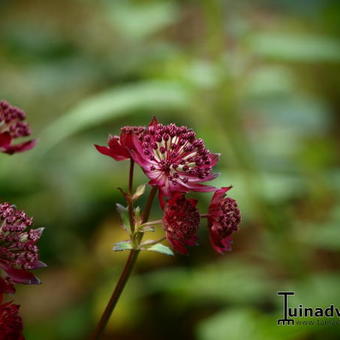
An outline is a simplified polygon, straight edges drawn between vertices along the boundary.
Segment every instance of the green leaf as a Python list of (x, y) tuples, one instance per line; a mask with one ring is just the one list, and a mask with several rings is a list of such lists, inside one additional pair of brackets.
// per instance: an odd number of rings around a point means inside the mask
[(136, 110), (146, 109), (155, 112), (163, 108), (170, 109), (185, 109), (190, 103), (188, 90), (178, 83), (161, 81), (146, 81), (136, 84), (119, 87), (105, 91), (90, 98), (82, 101), (72, 109), (52, 123), (43, 133), (41, 138), (44, 142), (44, 147), (46, 151), (69, 136), (85, 129), (101, 124), (106, 121), (126, 115)]
[(172, 250), (168, 247), (164, 245), (159, 243), (160, 244), (156, 244), (149, 247), (142, 248), (142, 250), (153, 251), (161, 253), (167, 255), (173, 256), (174, 254)]
[(115, 243), (112, 249), (114, 251), (120, 251), (129, 250), (133, 249), (131, 244), (130, 241), (123, 241)]
[(130, 224), (128, 212), (128, 208), (121, 205), (122, 204), (116, 203), (116, 207), (117, 211), (119, 214), (121, 218), (123, 228), (130, 233), (131, 232), (130, 228)]

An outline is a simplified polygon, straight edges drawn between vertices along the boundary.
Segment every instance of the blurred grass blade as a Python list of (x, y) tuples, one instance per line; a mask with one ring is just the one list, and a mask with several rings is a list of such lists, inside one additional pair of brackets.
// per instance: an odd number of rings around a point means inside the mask
[(286, 34), (272, 32), (274, 33), (257, 33), (251, 36), (249, 41), (251, 50), (252, 50), (259, 55), (265, 57), (296, 62), (340, 62), (340, 41), (331, 37), (327, 37), (308, 35)]
[(177, 83), (157, 81), (148, 81), (134, 85), (130, 85), (108, 90), (93, 97), (82, 101), (75, 107), (62, 116), (50, 125), (43, 133), (41, 139), (44, 143), (46, 150), (73, 134), (90, 127), (100, 124), (108, 120), (120, 117), (138, 109), (143, 110), (147, 109), (154, 113), (158, 110), (163, 108), (182, 109), (188, 106), (189, 100), (189, 95), (186, 88)]

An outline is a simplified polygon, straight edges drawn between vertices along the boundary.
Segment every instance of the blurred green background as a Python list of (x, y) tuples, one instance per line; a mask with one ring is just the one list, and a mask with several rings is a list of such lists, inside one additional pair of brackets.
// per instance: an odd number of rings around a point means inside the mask
[[(200, 246), (191, 250), (190, 256), (169, 257), (158, 254), (141, 254), (134, 276), (129, 282), (108, 329), (107, 339), (165, 340), (172, 339), (205, 340), (340, 339), (340, 326), (303, 326), (277, 327), (276, 321), (281, 312), (281, 299), (275, 293), (280, 290), (296, 291), (295, 304), (314, 306), (340, 305), (340, 164), (339, 160), (340, 2), (336, 0), (145, 1), (73, 0), (46, 1), (40, 0), (0, 0), (0, 97), (24, 109), (39, 144), (33, 151), (13, 156), (2, 155), (0, 165), (1, 199), (12, 202), (35, 217), (35, 225), (46, 227), (40, 246), (42, 259), (50, 265), (39, 273), (44, 285), (19, 287), (16, 302), (21, 303), (27, 340), (68, 340), (85, 339), (102, 312), (128, 253), (112, 253), (113, 242), (126, 239), (114, 208), (115, 202), (123, 202), (116, 188), (126, 184), (128, 162), (116, 162), (95, 152), (93, 144), (105, 144), (108, 134), (116, 134), (123, 125), (145, 125), (155, 113), (163, 123), (173, 122), (193, 127), (212, 151), (222, 153), (216, 185), (234, 185), (230, 195), (238, 200), (243, 218), (241, 229), (235, 236), (233, 252), (218, 257), (210, 247), (205, 226), (200, 230)], [(208, 205), (210, 193), (200, 196), (202, 209)], [(139, 184), (147, 181), (140, 171), (136, 179)], [(154, 219), (161, 216), (157, 206), (152, 213)]]

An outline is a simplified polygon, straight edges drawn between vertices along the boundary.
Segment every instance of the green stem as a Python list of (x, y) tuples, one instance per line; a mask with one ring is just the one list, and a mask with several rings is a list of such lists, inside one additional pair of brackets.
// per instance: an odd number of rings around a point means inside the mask
[(128, 191), (130, 195), (132, 195), (133, 187), (133, 180), (134, 166), (134, 162), (131, 158), (130, 161), (129, 179), (128, 190)]
[(100, 339), (105, 329), (113, 311), (126, 284), (129, 278), (140, 251), (140, 250), (131, 249), (130, 253), (124, 268), (117, 283), (115, 288), (109, 301), (95, 330), (95, 331), (90, 339), (92, 340), (96, 340)]
[[(93, 340), (99, 340), (101, 337), (105, 329), (113, 311), (129, 278), (138, 256), (141, 250), (137, 249), (131, 249), (129, 255), (129, 256), (123, 270), (115, 287), (111, 297), (97, 326), (95, 330), (90, 339)], [(152, 187), (151, 191), (144, 209), (142, 216), (142, 223), (147, 222), (151, 211), (153, 200), (157, 192), (157, 188)], [(137, 241), (139, 246), (141, 240), (143, 236), (143, 233), (138, 233)]]
[(142, 224), (147, 222), (148, 221), (151, 210), (152, 205), (153, 201), (154, 198), (157, 192), (157, 187), (152, 187), (142, 215), (142, 221), (141, 219)]
[[(155, 196), (157, 192), (157, 187), (152, 187), (147, 201), (141, 217), (141, 223), (143, 224), (147, 222), (148, 221), (152, 206), (153, 201)], [(136, 237), (135, 239), (137, 244), (139, 245), (144, 235), (144, 233), (142, 232), (138, 232), (137, 234), (136, 232)]]

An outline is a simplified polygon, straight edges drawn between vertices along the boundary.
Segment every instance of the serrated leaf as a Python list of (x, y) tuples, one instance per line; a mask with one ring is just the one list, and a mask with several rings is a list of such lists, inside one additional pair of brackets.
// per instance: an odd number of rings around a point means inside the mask
[(114, 251), (119, 251), (130, 250), (132, 249), (132, 245), (131, 245), (130, 241), (123, 241), (115, 243), (112, 249)]
[(119, 213), (122, 223), (123, 228), (130, 233), (131, 232), (130, 227), (129, 217), (128, 212), (128, 208), (121, 205), (122, 204), (116, 203), (116, 208), (118, 213)]
[(158, 252), (167, 255), (174, 256), (174, 254), (172, 250), (168, 247), (162, 244), (158, 243), (158, 244), (153, 245), (149, 247), (146, 247), (142, 248), (143, 250), (152, 251)]
[(136, 190), (132, 197), (133, 200), (136, 200), (144, 194), (146, 186), (146, 184), (141, 184), (143, 185), (139, 185)]

